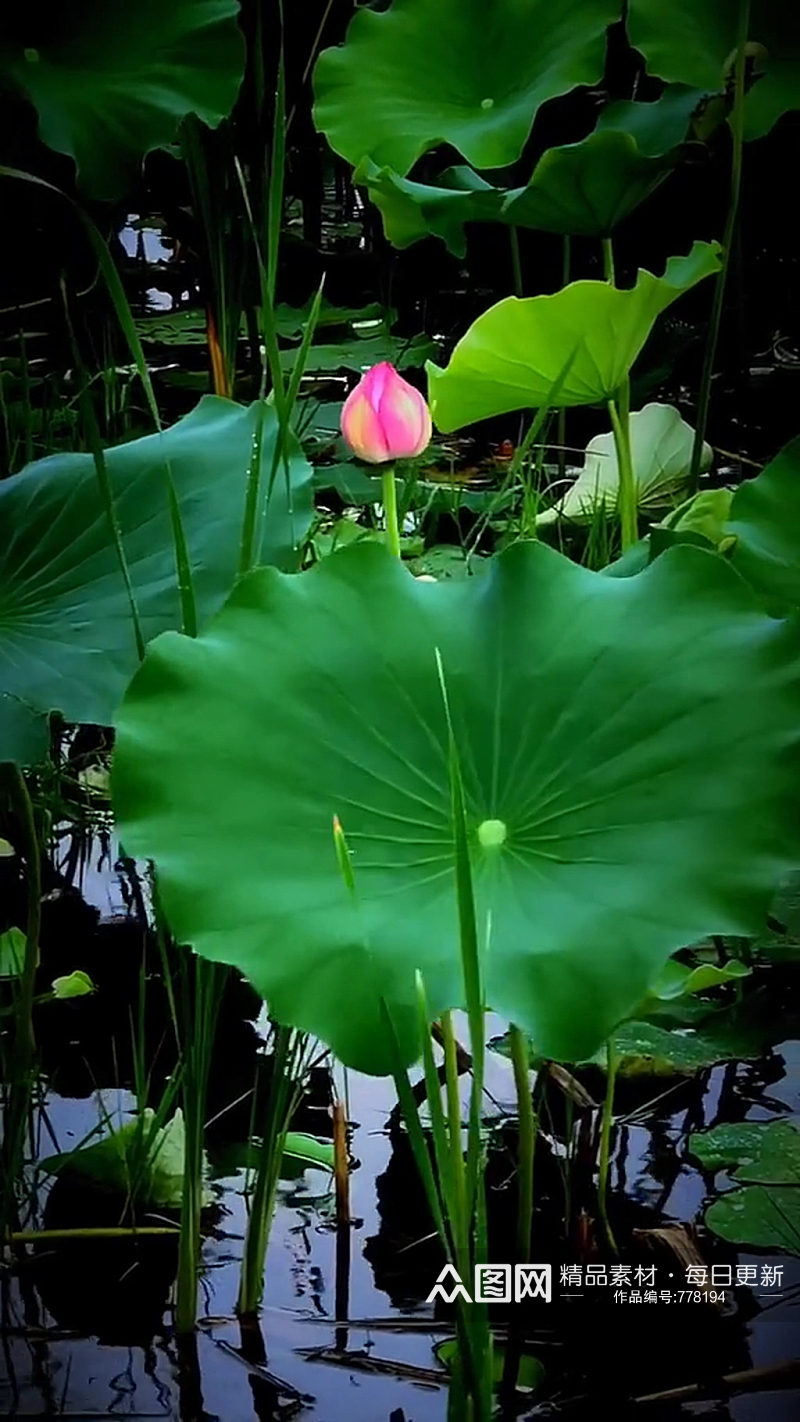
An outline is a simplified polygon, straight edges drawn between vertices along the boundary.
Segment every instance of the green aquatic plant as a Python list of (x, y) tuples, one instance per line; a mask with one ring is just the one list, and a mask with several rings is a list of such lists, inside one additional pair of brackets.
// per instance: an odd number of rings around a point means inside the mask
[(166, 7), (157, 0), (140, 0), (134, 8), (119, 0), (65, 0), (56, 26), (49, 4), (34, 0), (16, 22), (10, 35), (0, 34), (0, 72), (8, 86), (21, 92), (38, 110), (39, 136), (48, 146), (74, 160), (81, 188), (94, 199), (117, 199), (135, 183), (145, 154), (173, 140), (181, 117), (193, 112), (210, 125), (219, 124), (234, 104), (244, 69), (246, 45), (237, 23), (239, 0), (174, 0)]
[(452, 146), (478, 168), (500, 168), (518, 159), (540, 106), (577, 85), (597, 83), (602, 77), (607, 27), (619, 18), (620, 0), (568, 0), (557, 9), (542, 0), (497, 0), (488, 14), (484, 0), (396, 0), (384, 14), (360, 7), (350, 23), (345, 44), (322, 52), (314, 70), (315, 121), (335, 151), (356, 165), (365, 155), (404, 176), (423, 153), (443, 142)]
[(689, 1137), (688, 1150), (707, 1172), (727, 1171), (737, 1188), (719, 1195), (706, 1210), (705, 1223), (716, 1235), (735, 1244), (772, 1249), (778, 1248), (800, 1255), (800, 1130), (795, 1122), (786, 1120), (722, 1124)]
[[(389, 1010), (405, 1061), (420, 1053), (413, 971), (421, 970), (432, 1013), (463, 1004), (448, 888), (453, 870), (446, 740), (436, 669), (438, 654), (447, 679), (464, 783), (477, 900), (488, 1002), (527, 1031), (542, 1052), (561, 1058), (590, 1054), (640, 999), (674, 949), (711, 932), (755, 932), (780, 872), (792, 862), (794, 827), (785, 759), (793, 742), (798, 694), (796, 630), (763, 614), (746, 585), (721, 559), (692, 548), (672, 548), (636, 578), (609, 578), (583, 570), (544, 546), (528, 542), (494, 559), (482, 577), (449, 584), (418, 583), (379, 547), (360, 544), (329, 557), (298, 578), (263, 569), (242, 580), (207, 633), (193, 641), (171, 633), (152, 643), (118, 713), (112, 796), (127, 850), (158, 862), (164, 910), (175, 934), (206, 957), (236, 963), (268, 1000), (276, 1019), (317, 1034), (347, 1063), (378, 1074), (391, 1069), (382, 1017)], [(346, 826), (359, 886), (357, 905), (343, 892), (328, 834), (334, 812)], [(202, 831), (213, 803), (215, 835)]]
[[(0, 584), (4, 612), (0, 651), (4, 695), (0, 704), (0, 756), (30, 763), (40, 758), (46, 746), (46, 715), (57, 710), (68, 720), (108, 724), (138, 658), (129, 599), (92, 454), (56, 454), (40, 460), (0, 484), (0, 509), (10, 531), (0, 555)], [(278, 435), (276, 416), (256, 403), (247, 408), (209, 396), (170, 429), (105, 450), (103, 459), (144, 641), (182, 620), (172, 530), (164, 474), (170, 470), (181, 508), (201, 620), (219, 607), (236, 579), (245, 493), (257, 428), (262, 475), (257, 542), (259, 558), (295, 567), (311, 520), (310, 468), (292, 439), (289, 488), (281, 474), (268, 482)]]

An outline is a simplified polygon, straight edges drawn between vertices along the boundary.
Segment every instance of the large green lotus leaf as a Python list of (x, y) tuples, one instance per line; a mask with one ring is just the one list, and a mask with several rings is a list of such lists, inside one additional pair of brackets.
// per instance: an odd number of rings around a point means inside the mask
[[(241, 581), (208, 631), (195, 640), (168, 633), (150, 647), (119, 711), (111, 794), (126, 850), (157, 862), (163, 905), (176, 936), (208, 958), (235, 963), (265, 996), (277, 1018), (318, 1034), (344, 1061), (368, 1072), (388, 1072), (392, 1063), (380, 999), (387, 1002), (407, 1061), (418, 1051), (414, 970), (422, 970), (433, 1011), (463, 1003), (457, 932), (447, 732), (435, 654), (440, 653), (463, 770), (481, 939), (492, 925), (484, 963), (489, 1004), (526, 1028), (543, 1054), (572, 1060), (590, 1055), (639, 1001), (672, 950), (714, 932), (750, 933), (762, 922), (775, 882), (796, 851), (797, 824), (789, 748), (796, 743), (800, 693), (796, 630), (756, 610), (750, 588), (720, 559), (687, 547), (671, 550), (634, 579), (609, 579), (577, 566), (541, 543), (527, 541), (495, 558), (481, 578), (420, 583), (378, 546), (357, 544), (296, 577), (261, 569)], [(353, 857), (355, 901), (342, 883), (332, 832), (337, 814)]]
[(541, 157), (527, 186), (510, 192), (502, 212), (505, 222), (571, 235), (608, 236), (667, 176), (679, 161), (692, 114), (703, 96), (696, 90), (674, 85), (655, 103), (628, 101), (611, 104), (601, 116), (594, 131), (578, 143), (551, 148)]
[[(132, 618), (91, 454), (50, 455), (0, 483), (0, 523), (6, 531), (0, 551), (0, 685), (3, 691), (0, 758), (30, 762), (41, 747), (41, 731), (32, 746), (30, 719), (5, 714), (10, 704), (45, 713), (58, 709), (67, 720), (107, 724), (137, 663)], [(167, 490), (167, 461), (181, 506), (201, 620), (219, 608), (236, 577), (247, 478), (259, 413), (257, 402), (247, 408), (207, 395), (192, 412), (168, 430), (109, 449), (105, 457), (145, 640), (181, 623)], [(293, 442), (289, 491), (281, 464), (265, 511), (262, 559), (289, 568), (297, 565), (297, 547), (308, 531), (312, 515), (310, 469)], [(262, 485), (266, 505), (277, 425), (273, 410), (263, 408)]]
[(734, 493), (724, 531), (737, 540), (729, 556), (735, 567), (753, 586), (772, 608), (783, 609), (800, 605), (800, 437), (788, 444), (760, 475), (741, 484)]
[[(638, 508), (646, 512), (661, 509), (677, 496), (684, 485), (689, 473), (694, 433), (674, 406), (651, 403), (630, 415), (630, 439)], [(595, 436), (587, 446), (584, 466), (576, 480), (557, 504), (538, 515), (536, 523), (546, 525), (561, 518), (579, 522), (591, 522), (600, 510), (611, 516), (616, 512), (619, 492), (619, 471), (614, 436), (606, 433)], [(713, 455), (712, 448), (704, 442), (701, 469), (709, 468)]]
[(601, 117), (594, 132), (580, 142), (548, 149), (541, 157), (527, 185), (511, 190), (496, 188), (464, 165), (445, 171), (435, 185), (412, 181), (366, 158), (357, 167), (354, 180), (365, 185), (371, 199), (382, 214), (385, 237), (401, 249), (429, 235), (439, 236), (456, 256), (466, 254), (465, 223), (479, 221), (499, 221), (519, 226), (577, 235), (605, 236), (665, 178), (678, 160), (692, 114), (701, 96), (695, 91), (674, 85), (655, 103), (622, 102), (610, 106)]
[[(725, 89), (732, 77), (735, 62), (739, 5), (733, 0), (641, 0), (630, 0), (628, 11), (628, 32), (632, 44), (644, 55), (649, 70), (664, 80), (676, 81), (715, 92)], [(751, 45), (752, 86), (746, 96), (744, 109), (745, 137), (754, 138), (764, 135), (784, 112), (800, 107), (800, 12), (792, 0), (759, 0), (750, 7), (748, 38)]]
[(428, 362), (429, 398), (435, 424), (446, 433), (481, 419), (547, 403), (559, 407), (605, 402), (617, 392), (639, 353), (658, 315), (681, 295), (720, 268), (720, 245), (697, 242), (687, 256), (670, 258), (662, 278), (640, 269), (634, 288), (621, 289), (602, 281), (580, 280), (553, 294), (526, 298), (507, 297), (480, 315), (456, 346), (445, 369)]
[(518, 159), (541, 104), (582, 84), (596, 84), (603, 75), (607, 27), (620, 18), (620, 0), (565, 0), (558, 5), (539, 0), (419, 0), (396, 0), (384, 14), (361, 8), (350, 23), (345, 45), (322, 52), (315, 69), (315, 122), (335, 151), (356, 165), (366, 156), (404, 176), (422, 154), (441, 143), (449, 143), (478, 168), (503, 167)]
[(236, 0), (115, 0), (66, 0), (57, 9), (46, 0), (32, 0), (14, 21), (14, 43), (0, 41), (0, 68), (30, 99), (39, 113), (39, 135), (48, 146), (75, 159), (81, 187), (95, 199), (115, 199), (128, 189), (145, 153), (174, 139), (178, 124), (188, 113), (196, 113), (206, 123), (215, 127), (232, 109), (244, 70), (245, 46), (237, 21), (239, 6)]

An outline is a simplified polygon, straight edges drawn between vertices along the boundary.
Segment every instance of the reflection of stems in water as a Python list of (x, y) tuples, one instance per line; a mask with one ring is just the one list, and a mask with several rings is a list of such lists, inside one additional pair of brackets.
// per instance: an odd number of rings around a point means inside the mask
[(27, 903), (25, 947), (14, 1014), (15, 1025), (10, 1068), (6, 1066), (9, 1081), (8, 1102), (2, 1145), (2, 1187), (0, 1191), (0, 1235), (16, 1220), (15, 1185), (21, 1174), (36, 1058), (36, 1046), (33, 1022), (36, 975), (39, 963), (39, 940), (42, 898), (40, 852), (32, 803), (23, 775), (18, 766), (9, 762), (0, 767), (0, 786), (10, 807), (18, 832), (18, 844), (25, 864)]
[(730, 121), (732, 145), (731, 185), (729, 203), (722, 243), (723, 248), (721, 268), (716, 278), (698, 395), (696, 422), (688, 488), (689, 493), (696, 493), (708, 418), (713, 370), (718, 343), (726, 288), (740, 202), (743, 150), (743, 105), (745, 93), (746, 50), (750, 13), (750, 0), (739, 0), (738, 10), (737, 43), (734, 77), (734, 98)]
[(606, 1092), (602, 1112), (599, 1165), (598, 1174), (598, 1204), (599, 1214), (609, 1247), (615, 1255), (619, 1253), (607, 1214), (607, 1195), (610, 1160), (610, 1146), (614, 1099), (614, 1090), (619, 1058), (613, 1039), (609, 1038), (606, 1044), (606, 1062), (607, 1077)]

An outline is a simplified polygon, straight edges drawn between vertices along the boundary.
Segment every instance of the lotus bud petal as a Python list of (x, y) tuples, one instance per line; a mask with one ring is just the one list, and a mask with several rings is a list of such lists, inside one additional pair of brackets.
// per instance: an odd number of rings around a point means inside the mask
[(431, 419), (426, 400), (415, 388), (402, 378), (390, 363), (382, 362), (369, 370), (347, 398), (342, 408), (341, 425), (343, 435), (352, 452), (366, 462), (377, 464), (418, 456), (428, 446), (431, 436)]

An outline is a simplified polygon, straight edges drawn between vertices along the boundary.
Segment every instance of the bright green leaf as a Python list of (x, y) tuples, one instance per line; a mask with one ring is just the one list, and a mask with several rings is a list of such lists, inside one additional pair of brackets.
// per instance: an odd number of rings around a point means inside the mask
[(16, 978), (20, 976), (23, 970), (27, 940), (24, 932), (16, 927), (11, 927), (0, 935), (0, 978)]
[(58, 977), (53, 980), (51, 986), (54, 997), (59, 1000), (64, 1000), (91, 994), (96, 990), (90, 976), (81, 970), (76, 970), (68, 975)]
[(800, 437), (788, 444), (760, 475), (739, 485), (733, 496), (725, 532), (736, 540), (730, 555), (732, 563), (773, 610), (781, 612), (800, 605)]
[[(630, 415), (630, 438), (638, 507), (645, 512), (650, 513), (673, 501), (687, 480), (690, 467), (694, 432), (673, 406), (651, 403)], [(594, 437), (587, 446), (584, 467), (560, 501), (537, 516), (537, 523), (544, 526), (561, 518), (577, 522), (591, 522), (601, 509), (610, 515), (616, 514), (619, 489), (619, 472), (615, 442), (612, 434), (601, 434)], [(712, 448), (704, 441), (701, 468), (708, 469), (713, 456)]]
[[(676, 81), (712, 92), (726, 91), (732, 79), (735, 63), (739, 6), (735, 0), (668, 0), (629, 0), (628, 31), (631, 42), (644, 56), (649, 70), (663, 80)], [(784, 0), (758, 0), (750, 6), (748, 41), (752, 47), (748, 62), (751, 86), (744, 103), (745, 137), (754, 139), (768, 132), (783, 112), (800, 107), (800, 23), (795, 5)]]
[(332, 1142), (319, 1140), (307, 1134), (289, 1131), (285, 1138), (283, 1154), (285, 1158), (334, 1172), (334, 1148)]
[[(750, 934), (761, 924), (779, 873), (796, 859), (797, 816), (784, 756), (800, 721), (796, 631), (756, 610), (747, 585), (719, 558), (687, 548), (671, 549), (636, 578), (608, 579), (579, 567), (541, 544), (524, 542), (494, 559), (483, 577), (432, 584), (418, 581), (374, 544), (345, 549), (297, 578), (262, 569), (242, 580), (209, 630), (194, 641), (169, 633), (151, 647), (120, 708), (111, 791), (127, 851), (157, 861), (163, 906), (177, 937), (208, 958), (235, 963), (264, 995), (277, 1019), (318, 1034), (346, 1062), (374, 1074), (392, 1070), (380, 1000), (387, 1001), (406, 1061), (418, 1053), (415, 970), (422, 970), (432, 1012), (462, 1004), (446, 725), (435, 657), (441, 654), (462, 764), (481, 935), (491, 913), (491, 951), (483, 966), (490, 1005), (525, 1028), (544, 1054), (565, 1059), (588, 1056), (635, 1006), (671, 952), (712, 932)], [(337, 814), (351, 850), (357, 890), (354, 901), (341, 882), (332, 831)], [(505, 842), (487, 847), (479, 831), (486, 819), (504, 822)]]
[[(520, 1356), (517, 1377), (517, 1389), (527, 1393), (532, 1392), (541, 1387), (546, 1375), (546, 1370), (541, 1360), (531, 1354), (524, 1353)], [(456, 1338), (442, 1340), (434, 1346), (434, 1353), (440, 1363), (450, 1372), (452, 1368), (453, 1361), (459, 1357), (459, 1344)], [(503, 1381), (506, 1353), (506, 1349), (504, 1345), (495, 1341), (492, 1348), (493, 1382), (496, 1388)], [(467, 1291), (471, 1293), (471, 1281), (466, 1280)]]
[[(434, 421), (446, 433), (478, 420), (524, 408), (537, 408), (550, 400), (558, 407), (604, 402), (616, 393), (641, 350), (658, 315), (687, 290), (720, 269), (720, 245), (697, 242), (687, 256), (670, 258), (662, 278), (640, 269), (634, 288), (620, 289), (600, 281), (583, 280), (572, 283), (552, 295), (503, 299), (480, 316), (457, 344), (446, 369), (428, 363), (429, 395)], [(559, 378), (571, 357), (572, 362), (559, 386)]]
[(245, 45), (237, 23), (238, 0), (135, 0), (67, 0), (60, 6), (57, 24), (48, 0), (30, 0), (13, 26), (17, 42), (0, 47), (0, 69), (27, 95), (39, 112), (39, 137), (52, 148), (74, 159), (81, 187), (95, 199), (120, 198), (137, 178), (144, 154), (174, 139), (179, 123), (189, 113), (194, 113), (214, 128), (232, 109), (244, 71)]
[(141, 1116), (117, 1126), (99, 1141), (40, 1161), (39, 1169), (54, 1176), (65, 1172), (81, 1176), (95, 1185), (122, 1195), (135, 1191), (136, 1202), (143, 1207), (180, 1208), (182, 1196), (185, 1149), (185, 1130), (182, 1112), (177, 1108), (172, 1119), (163, 1127), (156, 1126), (154, 1112), (148, 1107)]
[(670, 959), (649, 989), (649, 995), (661, 1001), (669, 1001), (709, 990), (748, 976), (752, 969), (734, 957), (723, 965), (704, 963), (691, 967), (675, 959)]
[(604, 68), (607, 27), (620, 18), (620, 0), (565, 0), (557, 6), (541, 0), (473, 0), (396, 0), (384, 14), (362, 7), (352, 19), (344, 45), (322, 52), (314, 73), (315, 121), (335, 151), (356, 165), (366, 156), (404, 176), (423, 152), (447, 142), (478, 168), (503, 167), (519, 158), (541, 104), (580, 85), (600, 82)]
[[(7, 532), (0, 549), (0, 677), (8, 691), (44, 713), (57, 708), (67, 720), (108, 724), (137, 661), (130, 610), (91, 454), (56, 454), (36, 462), (0, 484), (0, 521)], [(168, 460), (182, 509), (201, 619), (217, 609), (233, 584), (237, 571), (247, 474), (258, 417), (258, 404), (245, 408), (210, 395), (171, 429), (109, 449), (105, 458), (145, 639), (181, 622), (166, 482)], [(263, 560), (296, 567), (298, 546), (307, 533), (311, 518), (310, 470), (293, 439), (290, 458), (291, 491), (289, 500), (281, 464), (266, 510)], [(277, 427), (274, 411), (266, 408), (262, 449), (262, 491), (265, 505)], [(25, 735), (0, 745), (0, 756), (28, 760), (29, 739)]]

